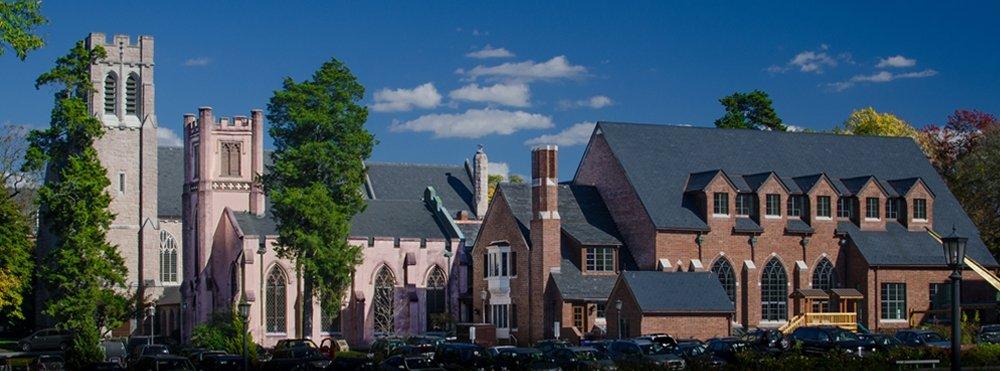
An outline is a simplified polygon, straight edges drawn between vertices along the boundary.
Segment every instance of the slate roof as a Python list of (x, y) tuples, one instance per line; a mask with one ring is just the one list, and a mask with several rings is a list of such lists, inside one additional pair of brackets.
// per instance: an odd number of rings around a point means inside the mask
[[(956, 226), (959, 231), (969, 236), (968, 249), (971, 255), (980, 257), (979, 262), (988, 267), (998, 267), (996, 260), (990, 256), (975, 227), (916, 143), (911, 138), (836, 135), (820, 133), (799, 133), (659, 125), (599, 122), (595, 133), (601, 133), (624, 170), (655, 226), (662, 229), (706, 231), (708, 227), (693, 207), (683, 201), (686, 182), (690, 174), (719, 168), (729, 174), (754, 174), (773, 171), (780, 176), (795, 177), (826, 173), (836, 185), (838, 179), (869, 175), (888, 180), (920, 177), (935, 196), (933, 207), (934, 223), (938, 226)], [(896, 245), (893, 240), (878, 241), (882, 245)]]
[(375, 199), (390, 200), (413, 200), (421, 198), (426, 187), (430, 186), (434, 188), (453, 218), (459, 211), (468, 211), (471, 215), (475, 215), (474, 190), (472, 179), (464, 166), (414, 164), (402, 163), (390, 163), (368, 162), (368, 175)]
[(789, 219), (786, 224), (785, 229), (787, 233), (800, 234), (813, 233), (814, 229), (801, 219)]
[[(562, 230), (584, 245), (623, 245), (617, 229), (601, 197), (595, 187), (565, 184), (559, 184), (559, 211)], [(520, 184), (501, 183), (500, 188), (520, 226), (526, 241), (530, 241), (531, 199), (530, 185)]]
[(739, 233), (761, 233), (764, 231), (762, 227), (750, 218), (746, 217), (736, 217), (734, 227), (734, 232)]
[(166, 147), (160, 146), (158, 150), (157, 158), (158, 196), (157, 204), (158, 208), (158, 216), (161, 218), (181, 218), (182, 214), (182, 199), (184, 176), (183, 147)]
[(691, 174), (687, 182), (686, 191), (700, 191), (704, 189), (715, 177), (721, 171), (717, 170), (712, 170), (703, 172)]
[[(354, 237), (389, 237), (412, 238), (436, 238), (443, 239), (451, 237), (445, 226), (441, 225), (423, 201), (411, 200), (368, 200), (366, 209), (352, 218), (349, 236)], [(245, 212), (235, 212), (234, 214), (241, 229), (246, 235), (277, 235), (276, 226), (271, 213), (267, 211), (266, 216), (261, 217)]]
[(643, 313), (681, 313), (700, 312), (732, 313), (734, 309), (733, 303), (729, 299), (717, 276), (711, 272), (673, 272), (651, 271), (628, 271), (620, 274), (622, 282), (630, 289)]
[(570, 261), (565, 259), (561, 262), (560, 273), (552, 273), (551, 276), (564, 300), (606, 301), (612, 290), (617, 279), (617, 275), (583, 275), (579, 268)]
[(900, 196), (905, 196), (912, 188), (915, 185), (920, 181), (920, 178), (909, 178), (907, 179), (891, 180), (887, 182)]
[[(944, 266), (946, 261), (942, 245), (935, 240), (928, 232), (911, 232), (899, 223), (893, 222), (886, 222), (886, 231), (863, 231), (851, 222), (839, 222), (837, 228), (838, 233), (846, 233), (851, 241), (868, 263), (872, 266)], [(996, 266), (996, 262), (985, 248), (972, 248), (971, 238), (967, 247), (967, 256), (986, 266)]]

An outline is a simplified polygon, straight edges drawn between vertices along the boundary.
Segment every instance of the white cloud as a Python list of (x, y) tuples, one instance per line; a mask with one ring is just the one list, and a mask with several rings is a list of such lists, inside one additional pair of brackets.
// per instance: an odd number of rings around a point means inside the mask
[(516, 62), (518, 63), (510, 62), (495, 66), (490, 67), (479, 65), (466, 72), (460, 69), (456, 72), (466, 74), (469, 78), (474, 80), (480, 77), (489, 77), (520, 81), (526, 82), (536, 80), (549, 80), (565, 78), (575, 78), (583, 75), (588, 71), (585, 67), (571, 64), (565, 56), (557, 56), (547, 61), (539, 63), (532, 61)]
[(481, 87), (477, 84), (473, 83), (452, 91), (449, 93), (449, 97), (456, 100), (493, 103), (516, 107), (526, 107), (530, 105), (530, 91), (528, 85), (522, 83), (506, 84), (497, 84), (490, 86), (485, 86)]
[(389, 129), (394, 132), (432, 132), (435, 138), (477, 138), (492, 134), (509, 135), (519, 130), (532, 129), (544, 129), (553, 127), (552, 119), (548, 116), (520, 111), (509, 111), (488, 108), (484, 109), (471, 109), (459, 114), (429, 114), (410, 121), (402, 122), (394, 122)]
[(490, 175), (500, 175), (507, 179), (509, 172), (509, 165), (505, 162), (490, 162), (486, 165), (488, 166), (487, 173)]
[(587, 144), (595, 126), (595, 122), (580, 122), (555, 134), (542, 135), (528, 140), (524, 144), (531, 146), (538, 145), (555, 144), (561, 146), (569, 146)]
[(378, 112), (401, 111), (408, 111), (414, 108), (433, 108), (438, 106), (441, 102), (442, 97), (432, 83), (428, 82), (412, 89), (401, 88), (392, 90), (385, 88), (375, 93), (374, 97), (375, 103), (372, 107), (373, 110)]
[(559, 109), (570, 109), (576, 107), (582, 107), (598, 109), (613, 105), (614, 103), (612, 99), (603, 95), (597, 95), (587, 99), (574, 101), (566, 100), (562, 100), (558, 102)]
[(829, 56), (825, 52), (803, 51), (796, 55), (793, 59), (788, 62), (789, 66), (797, 67), (802, 72), (809, 72), (822, 73), (823, 66), (833, 67), (837, 65), (836, 60)]
[(845, 81), (826, 84), (837, 91), (843, 91), (859, 83), (885, 83), (900, 79), (914, 79), (934, 76), (938, 74), (937, 70), (927, 69), (922, 71), (902, 73), (897, 74), (886, 71), (882, 71), (869, 75), (857, 75)]
[(471, 52), (466, 54), (467, 57), (480, 59), (495, 58), (505, 58), (514, 57), (515, 55), (511, 52), (504, 48), (495, 48), (488, 44), (484, 48), (476, 51)]
[(806, 130), (806, 128), (794, 125), (786, 125), (788, 133), (789, 132), (805, 132)]
[(884, 68), (891, 67), (900, 68), (911, 67), (916, 65), (916, 60), (914, 59), (907, 58), (901, 55), (896, 55), (888, 58), (880, 59), (879, 63), (875, 66), (878, 68)]
[(206, 66), (210, 64), (212, 60), (206, 57), (199, 57), (195, 58), (190, 58), (184, 61), (183, 66), (190, 67), (199, 67)]
[(183, 147), (183, 140), (172, 130), (166, 127), (161, 126), (157, 128), (157, 137), (159, 146), (172, 147)]

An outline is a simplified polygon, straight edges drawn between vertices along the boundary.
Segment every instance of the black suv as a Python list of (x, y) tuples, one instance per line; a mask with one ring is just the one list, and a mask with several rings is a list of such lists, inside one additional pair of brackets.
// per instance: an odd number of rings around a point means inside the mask
[(683, 369), (686, 363), (680, 356), (671, 353), (670, 349), (665, 348), (659, 344), (645, 339), (634, 339), (632, 340), (621, 340), (612, 342), (608, 347), (608, 355), (616, 362), (628, 368), (634, 367), (639, 368), (646, 366), (652, 366), (656, 368), (677, 369)]
[(72, 332), (52, 328), (40, 330), (22, 339), (18, 342), (18, 346), (23, 352), (50, 350), (66, 350), (72, 341)]
[(482, 347), (476, 344), (460, 343), (445, 343), (438, 345), (434, 357), (434, 361), (446, 369), (463, 370), (469, 369), (484, 370), (490, 367), (490, 357), (487, 356), (487, 351)]
[(915, 347), (933, 347), (950, 349), (951, 345), (950, 341), (934, 331), (917, 329), (898, 330), (895, 334), (895, 337), (905, 345)]
[(801, 327), (795, 330), (790, 336), (790, 342), (800, 346), (804, 354), (823, 354), (832, 351), (839, 351), (858, 356), (862, 356), (874, 351), (874, 347), (866, 344), (854, 333), (835, 326), (817, 326), (813, 327)]
[(982, 344), (1000, 344), (1000, 325), (985, 325), (980, 328), (976, 337), (976, 342)]
[(745, 334), (742, 338), (750, 344), (753, 348), (759, 352), (774, 354), (783, 352), (789, 349), (790, 343), (779, 330), (771, 329), (756, 329)]
[(750, 345), (745, 341), (739, 338), (734, 337), (713, 338), (706, 343), (707, 351), (709, 352), (714, 356), (723, 361), (729, 363), (734, 363), (739, 352), (749, 349)]

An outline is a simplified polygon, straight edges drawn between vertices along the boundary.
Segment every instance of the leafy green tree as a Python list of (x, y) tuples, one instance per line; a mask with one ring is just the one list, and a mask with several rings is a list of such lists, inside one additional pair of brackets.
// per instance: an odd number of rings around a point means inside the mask
[(248, 358), (251, 362), (255, 363), (257, 359), (257, 345), (253, 342), (252, 334), (243, 330), (245, 326), (241, 317), (233, 312), (219, 312), (213, 314), (209, 322), (197, 325), (193, 328), (191, 341), (192, 345), (211, 350), (221, 350), (233, 354), (243, 355), (244, 338), (246, 338)]
[(40, 12), (41, 0), (18, 0), (8, 1), (0, 1), (0, 55), (5, 54), (7, 47), (13, 50), (20, 60), (25, 60), (28, 52), (42, 47), (45, 43), (41, 37), (34, 33), (37, 27), (47, 23), (47, 19)]
[(33, 243), (29, 238), (31, 233), (31, 227), (6, 187), (0, 187), (0, 314), (0, 320), (21, 320), (25, 319), (23, 311), (24, 297), (31, 289), (34, 266), (34, 261), (31, 255)]
[(376, 140), (364, 126), (368, 113), (367, 108), (358, 103), (364, 96), (364, 88), (343, 62), (332, 59), (320, 67), (309, 80), (298, 82), (286, 77), (281, 90), (275, 92), (268, 105), (267, 117), (271, 124), (270, 133), (274, 140), (273, 164), (263, 179), (277, 224), (278, 244), (276, 251), (280, 257), (294, 259), (304, 279), (305, 291), (320, 297), (324, 311), (339, 308), (342, 296), (350, 284), (351, 275), (362, 256), (359, 247), (348, 245), (347, 240), (352, 217), (363, 210), (366, 204), (362, 192), (365, 170), (363, 161), (371, 155)]
[(736, 92), (731, 95), (721, 98), (720, 103), (725, 107), (725, 115), (715, 121), (715, 126), (721, 128), (753, 129), (762, 130), (786, 131), (787, 127), (777, 115), (772, 106), (772, 102), (767, 93), (758, 90), (747, 93)]
[(1000, 129), (992, 129), (982, 135), (975, 150), (966, 154), (956, 163), (953, 176), (950, 182), (950, 186), (972, 220), (976, 223), (982, 239), (995, 255), (1000, 255), (1000, 184), (997, 180), (997, 174), (1000, 174)]
[(81, 40), (64, 56), (57, 59), (55, 67), (39, 76), (35, 88), (50, 85), (57, 87), (49, 129), (32, 131), (28, 138), (30, 144), (23, 167), (27, 171), (36, 171), (47, 165), (47, 181), (38, 191), (38, 201), (41, 207), (40, 215), (45, 225), (54, 226), (47, 231), (53, 240), (39, 266), (40, 277), (46, 288), (43, 313), (56, 321), (59, 327), (73, 331), (74, 339), (66, 354), (72, 369), (103, 358), (98, 345), (102, 329), (111, 329), (120, 325), (128, 311), (129, 299), (124, 295), (127, 270), (117, 248), (107, 241), (107, 232), (115, 216), (108, 210), (111, 198), (105, 189), (111, 184), (92, 144), (105, 133), (102, 123), (88, 112), (86, 98), (93, 88), (89, 78), (88, 66), (107, 56), (103, 48), (88, 49)]
[(515, 174), (509, 175), (509, 180), (505, 179), (503, 175), (493, 174), (488, 176), (488, 199), (492, 200), (498, 185), (506, 180), (513, 184), (524, 184), (524, 179), (522, 176)]

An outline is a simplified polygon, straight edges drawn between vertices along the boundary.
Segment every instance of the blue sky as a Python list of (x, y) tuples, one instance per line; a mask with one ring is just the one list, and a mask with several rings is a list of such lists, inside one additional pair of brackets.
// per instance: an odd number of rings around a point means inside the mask
[(458, 163), (473, 154), (477, 144), (485, 145), (491, 161), (507, 163), (512, 173), (527, 173), (530, 143), (561, 142), (561, 178), (570, 178), (578, 163), (590, 122), (605, 120), (709, 126), (723, 113), (717, 99), (735, 91), (762, 89), (771, 95), (779, 115), (789, 124), (824, 131), (842, 122), (852, 109), (868, 106), (895, 113), (917, 126), (941, 122), (956, 108), (973, 108), (1000, 114), (1000, 32), (995, 25), (1000, 9), (997, 2), (951, 4), (904, 2), (878, 4), (797, 2), (781, 5), (739, 5), (704, 2), (501, 2), (186, 2), (93, 2), (45, 1), (42, 9), (52, 22), (41, 30), (49, 45), (20, 62), (8, 53), (0, 59), (0, 123), (46, 125), (51, 104), (51, 91), (33, 89), (33, 79), (88, 32), (155, 36), (157, 111), (160, 127), (178, 134), (183, 114), (208, 104), (219, 115), (247, 114), (251, 108), (262, 108), (285, 75), (302, 80), (331, 56), (346, 62), (367, 89), (365, 103), (372, 108), (367, 125), (380, 141), (372, 160), (403, 162)]

